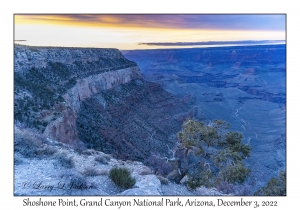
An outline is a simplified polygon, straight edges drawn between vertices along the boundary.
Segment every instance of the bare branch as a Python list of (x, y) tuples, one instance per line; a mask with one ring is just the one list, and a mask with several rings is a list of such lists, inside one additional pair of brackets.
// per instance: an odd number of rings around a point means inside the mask
[(170, 145), (167, 145), (168, 149), (168, 153), (172, 153), (172, 157), (174, 160), (175, 157), (176, 149), (175, 147), (172, 151), (169, 146)]
[(168, 160), (168, 158), (166, 157), (160, 157), (156, 155), (153, 154), (151, 155), (159, 159), (164, 160)]
[(211, 173), (210, 163), (209, 163), (205, 161), (204, 166), (208, 166), (208, 169)]
[(181, 175), (182, 174), (179, 168), (178, 169), (178, 173)]

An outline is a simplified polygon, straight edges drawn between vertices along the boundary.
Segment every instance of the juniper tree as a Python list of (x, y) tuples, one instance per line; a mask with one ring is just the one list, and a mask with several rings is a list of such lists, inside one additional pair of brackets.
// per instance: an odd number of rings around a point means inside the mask
[(246, 168), (242, 161), (250, 155), (251, 147), (242, 143), (242, 134), (228, 130), (230, 126), (227, 122), (220, 120), (215, 120), (207, 126), (203, 122), (187, 119), (182, 126), (182, 130), (178, 134), (179, 143), (176, 149), (177, 151), (181, 151), (182, 156), (168, 160), (173, 166), (174, 170), (168, 175), (168, 178), (178, 183), (179, 183), (184, 176), (188, 174), (188, 184), (193, 188), (203, 185), (208, 187), (215, 186), (222, 182), (226, 182), (236, 184), (243, 182), (250, 172), (250, 169)]
[(286, 171), (283, 171), (283, 170), (279, 172), (279, 176), (278, 178), (274, 178), (274, 177), (270, 179), (266, 186), (263, 187), (254, 193), (255, 196), (259, 195), (260, 196), (285, 196), (286, 194)]

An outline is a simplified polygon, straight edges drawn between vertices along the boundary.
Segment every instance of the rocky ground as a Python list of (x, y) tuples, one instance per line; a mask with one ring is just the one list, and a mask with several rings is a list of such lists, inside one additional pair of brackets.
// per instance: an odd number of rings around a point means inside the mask
[[(75, 151), (67, 145), (48, 139), (43, 139), (39, 142), (41, 137), (29, 131), (23, 129), (15, 128), (15, 155), (14, 178), (14, 194), (17, 196), (34, 195), (38, 196), (83, 195), (89, 195), (93, 196), (100, 195), (120, 195), (124, 196), (131, 195), (158, 195), (156, 196), (170, 195), (181, 196), (186, 195), (190, 196), (199, 195), (223, 195), (214, 189), (201, 188), (196, 191), (189, 190), (185, 184), (177, 184), (170, 182), (165, 178), (153, 174), (151, 170), (141, 162), (133, 161), (125, 161), (114, 159), (111, 156), (95, 150), (91, 150)], [(125, 190), (116, 185), (109, 177), (109, 170), (114, 167), (123, 167), (128, 168), (132, 176), (136, 179), (136, 183), (132, 188)], [(34, 150), (28, 150), (22, 141), (26, 138)], [(34, 155), (27, 153), (32, 151)], [(21, 145), (24, 150), (20, 149)]]
[[(194, 191), (188, 189), (184, 182), (181, 184), (175, 184), (160, 176), (155, 176), (156, 172), (147, 167), (142, 162), (126, 160), (126, 161), (116, 159), (109, 155), (93, 149), (86, 149), (83, 144), (81, 148), (75, 148), (71, 145), (58, 142), (38, 133), (36, 130), (22, 128), (22, 123), (15, 125), (15, 142), (14, 193), (16, 196), (39, 195), (43, 196), (56, 195), (121, 195), (125, 196), (130, 195), (145, 195), (168, 196), (184, 196), (207, 195), (224, 195), (215, 189), (199, 188)], [(121, 188), (114, 184), (109, 177), (109, 170), (115, 167), (123, 167), (128, 168), (132, 175), (136, 180), (136, 184), (131, 188), (127, 190)]]

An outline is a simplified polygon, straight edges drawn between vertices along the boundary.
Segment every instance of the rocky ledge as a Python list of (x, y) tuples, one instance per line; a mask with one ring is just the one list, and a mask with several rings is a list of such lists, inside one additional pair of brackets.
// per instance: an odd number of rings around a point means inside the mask
[[(15, 45), (14, 97), (15, 145), (15, 195), (22, 195), (129, 195), (163, 195), (161, 183), (153, 171), (141, 162), (151, 162), (154, 156), (166, 155), (168, 149), (173, 147), (175, 143), (174, 136), (178, 131), (183, 120), (194, 115), (196, 111), (188, 101), (178, 99), (163, 89), (159, 84), (145, 81), (142, 77), (138, 66), (133, 62), (128, 60), (116, 49), (57, 48), (56, 48), (35, 47)], [(108, 172), (111, 168), (116, 166), (128, 168), (137, 181), (134, 187), (125, 191), (114, 186), (108, 177)], [(62, 183), (79, 185), (89, 189), (88, 191), (76, 190), (62, 190), (58, 189), (49, 192), (49, 187), (44, 186), (43, 182), (48, 185), (58, 184), (62, 179)], [(31, 188), (24, 188), (24, 183)]]
[[(55, 195), (90, 195), (94, 196), (101, 195), (120, 195), (124, 196), (131, 195), (195, 195), (195, 192), (187, 189), (185, 185), (179, 185), (168, 181), (164, 178), (155, 175), (152, 170), (139, 161), (124, 161), (115, 159), (112, 156), (96, 150), (90, 149), (79, 151), (72, 149), (69, 145), (61, 143), (26, 129), (19, 128), (15, 126), (15, 160), (14, 193), (16, 196), (31, 195), (39, 196), (44, 195), (48, 196)], [(136, 181), (135, 185), (129, 189), (125, 189), (118, 186), (109, 178), (109, 170), (116, 167), (121, 168), (127, 168)]]

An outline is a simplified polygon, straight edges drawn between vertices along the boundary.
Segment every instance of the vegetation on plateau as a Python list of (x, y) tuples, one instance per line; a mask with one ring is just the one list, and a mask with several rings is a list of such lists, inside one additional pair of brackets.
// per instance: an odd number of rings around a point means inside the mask
[[(32, 67), (21, 72), (15, 72), (14, 77), (14, 115), (15, 121), (20, 122), (30, 127), (43, 131), (49, 122), (56, 119), (61, 111), (62, 110), (57, 110), (57, 106), (63, 106), (64, 99), (62, 96), (71, 88), (76, 84), (77, 80), (93, 75), (128, 67), (135, 66), (135, 63), (124, 58), (119, 58), (111, 59), (102, 57), (96, 62), (88, 62), (76, 61), (72, 64), (68, 64), (57, 62), (48, 62), (46, 67), (40, 68)], [(50, 110), (47, 118), (41, 116), (41, 112), (46, 110)]]
[(279, 176), (278, 178), (274, 178), (274, 177), (270, 179), (266, 186), (263, 187), (254, 193), (254, 195), (265, 196), (285, 196), (286, 194), (286, 171), (281, 171), (279, 172)]

